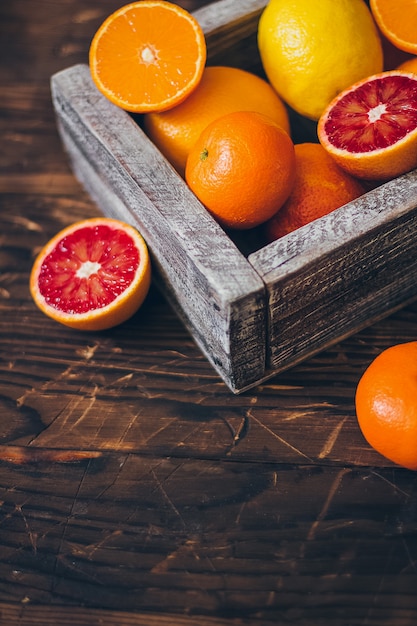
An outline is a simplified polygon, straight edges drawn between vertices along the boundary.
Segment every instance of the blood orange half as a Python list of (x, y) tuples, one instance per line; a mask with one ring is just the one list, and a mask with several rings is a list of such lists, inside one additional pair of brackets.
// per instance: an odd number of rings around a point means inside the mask
[(68, 326), (82, 330), (101, 330), (113, 327), (125, 321), (135, 313), (143, 302), (149, 290), (151, 278), (151, 266), (147, 246), (139, 232), (133, 227), (118, 220), (107, 218), (93, 218), (78, 222), (64, 229), (54, 236), (43, 248), (35, 260), (30, 277), (30, 289), (32, 297), (40, 310), (56, 321)]
[(321, 143), (339, 165), (351, 174), (360, 178), (371, 180), (388, 180), (417, 167), (417, 74), (393, 70), (374, 75), (356, 83), (336, 97), (324, 111), (318, 123), (318, 136)]

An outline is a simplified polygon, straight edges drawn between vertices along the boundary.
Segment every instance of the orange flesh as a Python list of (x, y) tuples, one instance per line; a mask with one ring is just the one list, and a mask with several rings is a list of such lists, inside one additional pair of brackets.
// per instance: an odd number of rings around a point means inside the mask
[(405, 76), (396, 75), (380, 78), (370, 81), (350, 92), (334, 106), (325, 124), (325, 131), (331, 144), (340, 149), (345, 149), (353, 153), (364, 153), (388, 147), (399, 141), (417, 127), (417, 81)]
[(124, 292), (134, 279), (140, 262), (139, 252), (130, 236), (121, 230), (116, 230), (104, 225), (79, 229), (64, 237), (56, 247), (44, 260), (41, 267), (38, 280), (39, 290), (47, 304), (64, 313), (71, 314), (84, 314), (108, 305)]
[(90, 50), (90, 65), (93, 77), (98, 87), (114, 102), (124, 108), (136, 112), (142, 112), (150, 110), (165, 110), (182, 101), (199, 82), (204, 67), (206, 55), (204, 36), (199, 26), (191, 16), (179, 7), (169, 3), (153, 2), (139, 2), (119, 10), (105, 21), (94, 37)]

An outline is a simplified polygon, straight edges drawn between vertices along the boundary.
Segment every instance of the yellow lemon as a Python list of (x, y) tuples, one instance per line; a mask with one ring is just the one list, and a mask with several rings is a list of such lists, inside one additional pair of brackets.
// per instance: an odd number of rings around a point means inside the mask
[(270, 82), (284, 101), (298, 113), (313, 120), (317, 120), (329, 102), (340, 92), (358, 80), (383, 70), (383, 51), (378, 31), (369, 9), (363, 0), (321, 0), (316, 2), (309, 0), (271, 0), (262, 13), (258, 27), (258, 46), (264, 70)]

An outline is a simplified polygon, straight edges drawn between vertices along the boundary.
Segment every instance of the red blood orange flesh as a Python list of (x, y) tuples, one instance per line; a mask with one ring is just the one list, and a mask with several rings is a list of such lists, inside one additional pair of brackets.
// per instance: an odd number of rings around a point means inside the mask
[(360, 178), (372, 180), (388, 180), (417, 167), (417, 75), (395, 70), (381, 73), (370, 77), (355, 84), (340, 94), (331, 102), (322, 115), (318, 124), (318, 134), (320, 142), (339, 165), (351, 174)]
[(101, 330), (115, 326), (125, 321), (135, 313), (145, 299), (150, 286), (151, 270), (148, 250), (145, 241), (136, 229), (120, 221), (107, 218), (93, 218), (78, 222), (62, 230), (47, 243), (36, 258), (30, 277), (30, 290), (35, 303), (45, 314), (64, 325), (83, 330)]

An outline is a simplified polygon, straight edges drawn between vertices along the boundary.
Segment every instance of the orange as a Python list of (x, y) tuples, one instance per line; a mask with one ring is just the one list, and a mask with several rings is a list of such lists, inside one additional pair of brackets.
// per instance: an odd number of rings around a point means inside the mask
[(398, 70), (417, 74), (417, 56), (406, 60), (401, 63), (397, 68)]
[(282, 205), (289, 196), (294, 182), (295, 170), (295, 157), (294, 146), (287, 132), (268, 117), (253, 111), (238, 111), (221, 117), (209, 124), (202, 133), (191, 151), (187, 160), (185, 175), (188, 185), (219, 223), (226, 228), (245, 229), (255, 227), (270, 218)]
[(417, 4), (415, 0), (370, 0), (370, 8), (376, 23), (381, 31), (389, 41), (399, 49), (413, 54), (417, 54)]
[(387, 71), (395, 69), (400, 69), (400, 64), (401, 64), (414, 56), (409, 53), (405, 52), (401, 50), (395, 46), (379, 31), (382, 46), (384, 63), (383, 64), (383, 71)]
[(201, 78), (206, 63), (206, 46), (204, 34), (196, 19), (187, 11), (172, 3), (161, 0), (142, 0), (121, 7), (108, 17), (96, 32), (90, 45), (89, 60), (92, 77), (98, 89), (113, 103), (128, 111), (137, 113), (166, 110), (180, 103), (196, 88)]
[(287, 109), (272, 87), (264, 80), (250, 72), (238, 68), (219, 66), (210, 66), (205, 69), (199, 85), (183, 103), (168, 111), (160, 113), (152, 113), (145, 115), (145, 130), (151, 139), (182, 176), (184, 175), (186, 159), (191, 149), (206, 126), (217, 118), (229, 113), (240, 110), (252, 110), (269, 116), (290, 134), (290, 129)]
[(317, 131), (320, 142), (340, 166), (354, 176), (370, 180), (388, 180), (417, 167), (417, 75), (394, 70), (374, 75), (355, 84), (338, 95), (329, 105), (319, 119)]
[(323, 216), (358, 197), (364, 193), (364, 189), (361, 183), (336, 165), (333, 159), (320, 144), (314, 143), (295, 144), (296, 171), (294, 185), (289, 197), (280, 210), (265, 225), (266, 236), (268, 241), (272, 241), (310, 222)]
[(41, 250), (34, 263), (30, 277), (30, 290), (34, 301), (41, 311), (56, 321), (68, 326), (82, 330), (103, 330), (122, 323), (134, 314), (143, 302), (149, 290), (151, 278), (151, 268), (148, 250), (145, 241), (135, 228), (118, 220), (107, 218), (94, 218), (80, 221), (64, 229), (54, 236)]
[(417, 470), (417, 341), (392, 346), (381, 353), (372, 361), (360, 379), (357, 387), (355, 400), (358, 423), (365, 438), (371, 446), (381, 454), (395, 463), (412, 470)]

